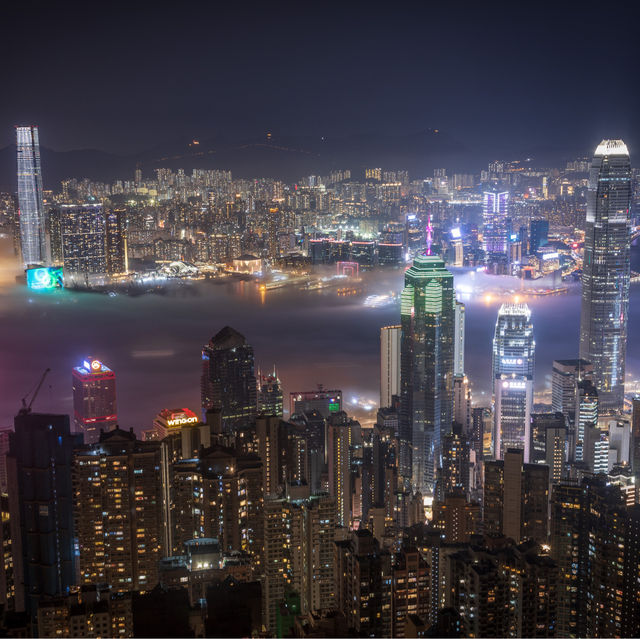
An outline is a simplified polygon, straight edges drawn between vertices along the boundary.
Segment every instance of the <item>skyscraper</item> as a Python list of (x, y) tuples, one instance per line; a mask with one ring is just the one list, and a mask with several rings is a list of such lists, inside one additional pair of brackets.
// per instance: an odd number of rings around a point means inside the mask
[(84, 434), (85, 443), (89, 444), (98, 442), (101, 429), (107, 430), (115, 426), (117, 422), (116, 389), (116, 382), (115, 373), (100, 361), (89, 356), (81, 366), (73, 368), (72, 375), (74, 410), (74, 422), (76, 431)]
[(487, 261), (506, 258), (507, 244), (507, 225), (509, 192), (502, 192), (489, 191), (483, 193), (483, 247)]
[(629, 211), (631, 192), (631, 172), (629, 154), (623, 140), (603, 140), (597, 147), (592, 161), (588, 195), (582, 283), (582, 297), (580, 339), (580, 357), (593, 363), (594, 369), (594, 382), (599, 394), (601, 407), (607, 410), (621, 409), (623, 405), (630, 275), (630, 222)]
[(448, 432), (451, 426), (453, 405), (453, 392), (455, 301), (453, 278), (440, 257), (428, 255), (416, 256), (413, 264), (405, 274), (405, 286), (401, 296), (402, 347), (401, 354), (401, 400), (399, 425), (400, 447), (400, 474), (407, 480), (410, 476), (413, 489), (424, 494), (433, 494), (436, 468), (439, 463), (441, 434)]
[(244, 336), (227, 325), (217, 333), (202, 350), (202, 365), (201, 394), (203, 411), (213, 408), (222, 410), (223, 429), (227, 432), (251, 423), (255, 418), (257, 407), (257, 390), (254, 369), (254, 356), (253, 349), (247, 342)]
[(78, 540), (80, 560), (80, 581), (84, 584), (108, 583), (115, 592), (135, 590), (149, 591), (158, 583), (158, 563), (160, 558), (168, 554), (163, 494), (165, 490), (163, 471), (164, 447), (158, 442), (144, 442), (137, 440), (134, 433), (118, 429), (101, 433), (99, 443), (76, 449), (73, 462), (75, 532)]
[(401, 349), (401, 326), (386, 326), (381, 328), (380, 335), (380, 407), (390, 407), (392, 404), (392, 398), (394, 395), (399, 396), (400, 392), (400, 371)]
[(45, 264), (47, 260), (44, 208), (42, 193), (42, 180), (38, 130), (37, 126), (20, 126), (16, 128), (17, 140), (17, 165), (19, 216), (23, 262), (25, 267)]
[(533, 384), (535, 345), (530, 310), (526, 304), (502, 304), (498, 314), (493, 343), (492, 374), (494, 385), (495, 413), (494, 447), (495, 459), (501, 459), (504, 452), (509, 448), (518, 448), (524, 450), (524, 459), (528, 464), (530, 455), (530, 446), (531, 412), (533, 404)]
[(111, 209), (106, 212), (105, 217), (105, 247), (106, 271), (108, 274), (125, 273), (128, 269), (127, 249), (126, 234), (126, 210), (122, 209)]
[(345, 412), (340, 411), (330, 418), (328, 428), (328, 474), (329, 494), (335, 499), (337, 511), (337, 524), (347, 528), (351, 522), (351, 430), (350, 421)]
[(101, 204), (84, 204), (82, 205), (61, 205), (61, 212), (60, 227), (63, 263), (65, 275), (104, 275), (106, 271), (106, 222), (103, 209)]
[(14, 419), (15, 432), (10, 435), (10, 448), (7, 461), (12, 546), (16, 591), (16, 611), (26, 610), (34, 618), (40, 598), (64, 594), (75, 582), (74, 555), (73, 496), (71, 473), (73, 449), (82, 444), (82, 436), (71, 434), (68, 416), (30, 413), (26, 410), (20, 412)]
[(465, 343), (465, 304), (456, 300), (455, 305), (455, 328), (454, 351), (454, 375), (461, 376), (465, 374), (465, 361), (464, 357)]
[(258, 375), (258, 390), (257, 394), (258, 406), (258, 413), (266, 415), (276, 415), (282, 417), (283, 413), (283, 396), (281, 383), (274, 368), (273, 373), (268, 375)]

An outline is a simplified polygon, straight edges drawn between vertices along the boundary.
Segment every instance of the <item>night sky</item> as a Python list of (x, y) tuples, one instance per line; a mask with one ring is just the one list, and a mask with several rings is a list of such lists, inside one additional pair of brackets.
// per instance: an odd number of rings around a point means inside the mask
[(509, 151), (540, 147), (590, 149), (603, 137), (624, 137), (632, 149), (640, 143), (638, 73), (638, 9), (630, 2), (541, 3), (423, 2), (350, 3), (208, 2), (58, 3), (25, 1), (3, 8), (1, 50), (0, 147), (12, 143), (15, 123), (38, 123), (43, 145), (58, 150), (96, 148), (118, 153), (140, 152), (176, 140), (225, 134), (239, 138), (273, 132), (277, 135), (342, 136), (354, 133), (401, 135), (431, 128), (440, 129), (465, 145)]

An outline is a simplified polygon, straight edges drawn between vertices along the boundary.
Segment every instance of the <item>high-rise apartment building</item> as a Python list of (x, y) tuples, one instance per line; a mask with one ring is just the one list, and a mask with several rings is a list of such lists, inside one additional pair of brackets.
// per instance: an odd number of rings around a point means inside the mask
[(34, 620), (40, 598), (64, 594), (76, 581), (74, 550), (73, 492), (71, 480), (73, 449), (82, 444), (82, 436), (70, 433), (69, 416), (31, 413), (22, 410), (14, 419), (15, 430), (10, 436), (10, 447), (7, 459), (9, 505), (15, 582), (15, 610), (27, 611)]
[(128, 272), (127, 242), (126, 235), (126, 210), (122, 209), (111, 209), (106, 211), (105, 216), (105, 248), (106, 272), (111, 275), (116, 274)]
[(291, 486), (287, 499), (267, 500), (264, 507), (264, 547), (263, 615), (266, 628), (275, 628), (278, 610), (288, 590), (295, 590), (300, 596), (300, 606), (302, 615), (335, 609), (335, 579), (333, 563), (335, 531), (335, 500), (327, 495), (309, 496), (308, 486)]
[(549, 468), (545, 465), (524, 463), (522, 449), (512, 449), (505, 452), (504, 459), (485, 462), (485, 470), (483, 512), (484, 529), (486, 533), (503, 534), (517, 542), (528, 539), (533, 539), (539, 543), (546, 543), (547, 535), (549, 483)]
[(158, 584), (158, 561), (168, 554), (167, 534), (168, 530), (165, 507), (164, 447), (158, 442), (144, 442), (137, 440), (134, 433), (117, 429), (101, 433), (99, 442), (79, 449), (75, 452), (73, 466), (74, 510), (75, 530), (78, 542), (81, 584), (107, 583), (116, 591), (149, 591)]
[(351, 423), (346, 414), (341, 411), (330, 418), (328, 425), (328, 472), (329, 494), (336, 500), (337, 514), (336, 523), (347, 528), (351, 522), (351, 442), (352, 438)]
[(257, 409), (257, 390), (254, 369), (254, 356), (253, 349), (247, 342), (244, 336), (227, 325), (217, 333), (202, 350), (202, 360), (201, 394), (203, 411), (213, 408), (221, 410), (224, 430), (229, 432), (253, 422)]
[(106, 222), (102, 204), (84, 204), (80, 205), (60, 205), (60, 229), (63, 265), (65, 276), (76, 276), (104, 275), (107, 270), (106, 241)]
[(400, 396), (400, 377), (401, 343), (402, 327), (398, 325), (382, 327), (380, 333), (380, 407), (384, 408), (392, 406), (392, 396)]
[(580, 357), (591, 362), (594, 368), (593, 379), (599, 394), (601, 409), (616, 410), (623, 408), (630, 276), (630, 226), (631, 170), (628, 149), (622, 140), (603, 140), (596, 149), (591, 166), (588, 196), (582, 282), (582, 297), (580, 339)]
[(117, 420), (116, 389), (116, 374), (99, 360), (89, 356), (81, 365), (72, 369), (72, 380), (74, 411), (74, 423), (76, 431), (83, 433), (85, 443), (89, 444), (98, 442), (101, 429), (108, 430), (116, 426)]
[(45, 219), (42, 190), (42, 179), (39, 142), (39, 135), (37, 126), (20, 126), (16, 128), (17, 142), (17, 164), (19, 220), (23, 263), (25, 267), (46, 264), (48, 260), (47, 255), (45, 229)]
[(453, 399), (455, 312), (455, 298), (452, 275), (446, 268), (441, 257), (422, 255), (415, 258), (413, 264), (405, 273), (405, 286), (401, 296), (402, 339), (401, 360), (401, 396), (399, 429), (400, 443), (400, 472), (406, 482), (410, 477), (414, 490), (433, 495), (436, 470), (439, 463), (441, 434), (449, 431), (452, 419)]
[(524, 451), (525, 463), (530, 459), (531, 415), (533, 403), (533, 381), (535, 358), (535, 343), (530, 308), (525, 304), (502, 304), (498, 314), (493, 343), (492, 373), (495, 407), (494, 452), (496, 459), (500, 459), (507, 448), (520, 448)]

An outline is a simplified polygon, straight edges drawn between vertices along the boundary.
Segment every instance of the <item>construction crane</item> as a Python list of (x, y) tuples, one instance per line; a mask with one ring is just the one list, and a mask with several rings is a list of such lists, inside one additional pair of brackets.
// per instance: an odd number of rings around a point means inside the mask
[(31, 399), (27, 405), (27, 400), (29, 396), (29, 392), (25, 397), (22, 398), (22, 406), (17, 414), (22, 415), (30, 414), (32, 405), (38, 394), (46, 377), (51, 369), (47, 368), (42, 375), (39, 382), (36, 387), (32, 394)]

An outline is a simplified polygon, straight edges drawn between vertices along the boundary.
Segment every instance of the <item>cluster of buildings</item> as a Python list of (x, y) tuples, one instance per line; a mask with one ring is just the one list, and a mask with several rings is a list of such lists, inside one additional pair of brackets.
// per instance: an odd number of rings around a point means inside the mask
[[(366, 168), (358, 178), (349, 169), (305, 177), (293, 185), (266, 179), (234, 179), (229, 171), (195, 169), (189, 174), (182, 170), (156, 169), (153, 180), (137, 168), (133, 179), (107, 184), (72, 178), (63, 181), (58, 192), (43, 190), (38, 131), (36, 126), (17, 126), (18, 196), (0, 195), (0, 223), (11, 228), (31, 286), (38, 288), (61, 285), (91, 287), (129, 282), (138, 276), (160, 271), (165, 275), (183, 277), (242, 269), (233, 260), (256, 262), (249, 273), (283, 269), (307, 269), (348, 261), (365, 268), (403, 266), (425, 247), (425, 226), (431, 226), (434, 252), (445, 256), (450, 266), (482, 268), (491, 273), (534, 279), (555, 272), (566, 276), (582, 267), (590, 162), (572, 161), (563, 169), (537, 169), (523, 162), (494, 162), (479, 174), (447, 174), (445, 169), (435, 169), (433, 177), (410, 180), (408, 172)], [(631, 173), (632, 204), (640, 202), (637, 174)], [(194, 268), (165, 267), (187, 263)]]
[[(374, 426), (367, 429), (345, 412), (341, 390), (323, 388), (290, 392), (288, 417), (277, 371), (265, 375), (256, 370), (253, 346), (235, 329), (225, 326), (202, 347), (200, 408), (162, 408), (149, 428), (137, 433), (118, 428), (115, 372), (91, 356), (72, 371), (74, 417), (31, 412), (30, 403), (21, 409), (4, 441), (6, 472), (1, 472), (3, 561), (0, 565), (1, 624), (8, 633), (47, 636), (265, 636), (524, 637), (637, 636), (640, 631), (640, 398), (633, 398), (630, 413), (624, 390), (629, 278), (631, 175), (628, 151), (620, 140), (599, 144), (592, 161), (586, 218), (580, 343), (576, 358), (553, 361), (551, 411), (534, 411), (535, 326), (527, 304), (504, 303), (497, 314), (491, 363), (486, 362), (493, 389), (492, 405), (477, 405), (465, 372), (465, 306), (456, 299), (452, 274), (439, 252), (431, 223), (426, 254), (417, 254), (406, 272), (398, 325), (381, 328), (380, 405)], [(509, 197), (500, 192), (485, 196), (485, 252), (497, 265), (510, 248), (503, 221)], [(161, 173), (167, 189), (188, 188), (187, 176)], [(449, 189), (446, 173), (438, 173), (431, 186), (437, 191)], [(201, 174), (215, 190), (231, 176)], [(22, 243), (34, 251), (30, 264), (40, 264), (42, 244)], [(382, 186), (383, 172), (371, 169), (368, 186)], [(471, 180), (452, 180), (462, 191)], [(308, 188), (326, 183), (313, 179)]]

